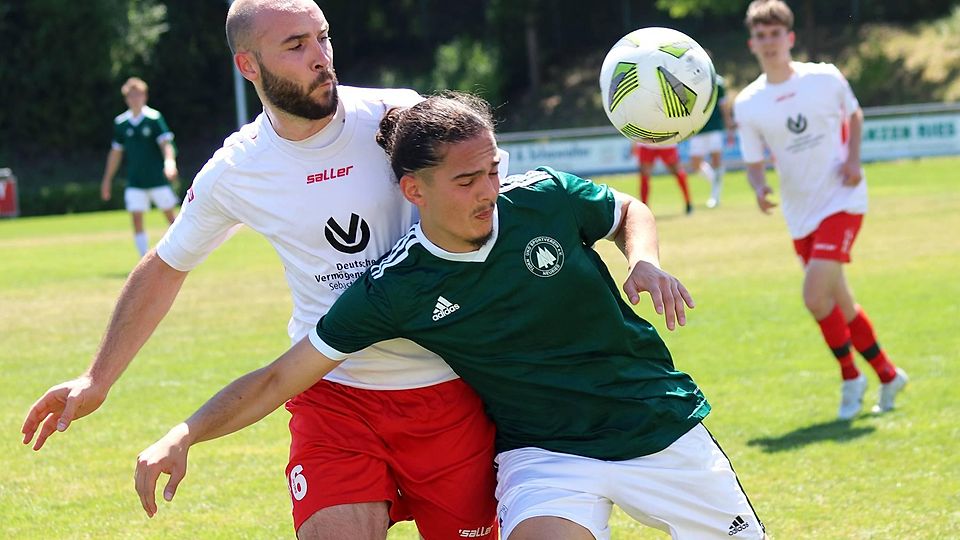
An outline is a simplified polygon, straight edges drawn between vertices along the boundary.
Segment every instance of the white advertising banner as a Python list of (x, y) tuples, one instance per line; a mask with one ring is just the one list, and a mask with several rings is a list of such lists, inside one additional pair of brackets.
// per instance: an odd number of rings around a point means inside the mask
[[(576, 137), (551, 138), (550, 132), (539, 132), (536, 139), (521, 140), (508, 137), (499, 145), (510, 153), (510, 169), (512, 173), (521, 172), (543, 165), (584, 176), (636, 172), (639, 164), (631, 151), (631, 143), (619, 134)], [(960, 113), (947, 113), (876, 118), (867, 118), (864, 124), (861, 155), (864, 162), (942, 155), (960, 155)], [(723, 157), (727, 167), (733, 169), (743, 167), (738, 144), (725, 144)], [(682, 161), (687, 164), (689, 157), (687, 141), (677, 145)], [(657, 172), (663, 172), (663, 165), (657, 161)]]

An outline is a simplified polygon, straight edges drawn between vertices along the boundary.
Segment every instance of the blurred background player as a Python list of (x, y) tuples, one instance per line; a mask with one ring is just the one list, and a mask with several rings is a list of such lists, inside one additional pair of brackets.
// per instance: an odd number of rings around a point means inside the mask
[[(726, 99), (725, 80), (718, 75), (717, 80), (718, 99), (716, 106), (706, 124), (697, 134), (690, 138), (690, 167), (693, 172), (701, 172), (711, 184), (711, 194), (706, 203), (707, 208), (713, 208), (719, 205), (722, 185), (722, 178), (725, 171), (722, 159), (722, 153), (726, 139), (732, 143), (734, 125), (729, 105)], [(703, 159), (709, 155), (709, 161)]]
[(875, 414), (893, 409), (895, 396), (907, 384), (907, 375), (891, 363), (878, 343), (870, 320), (855, 300), (845, 278), (842, 264), (850, 262), (850, 253), (867, 208), (867, 188), (860, 162), (860, 150), (863, 113), (846, 79), (833, 64), (793, 62), (791, 52), (795, 39), (792, 10), (781, 0), (754, 0), (748, 7), (745, 23), (750, 33), (749, 46), (764, 72), (741, 92), (735, 100), (735, 112), (748, 179), (755, 192), (759, 209), (767, 214), (777, 205), (767, 198), (772, 192), (765, 179), (764, 144), (770, 149), (780, 179), (784, 217), (805, 270), (803, 293), (805, 305), (820, 326), (824, 339), (839, 362), (843, 381), (839, 419), (852, 419), (860, 409), (868, 381), (855, 365), (850, 344), (869, 362), (882, 382)]
[(127, 182), (124, 194), (125, 206), (132, 216), (135, 243), (141, 257), (145, 255), (149, 247), (148, 238), (143, 226), (143, 213), (149, 209), (151, 202), (163, 212), (169, 223), (174, 223), (174, 209), (179, 201), (171, 186), (178, 176), (173, 135), (160, 112), (147, 106), (148, 86), (141, 78), (130, 77), (120, 89), (129, 109), (114, 119), (114, 135), (101, 185), (101, 198), (105, 201), (111, 200), (111, 183), (125, 155)]
[(650, 189), (650, 182), (655, 160), (659, 158), (670, 172), (675, 176), (684, 198), (686, 214), (692, 214), (693, 208), (687, 181), (687, 175), (680, 162), (676, 145), (666, 146), (650, 146), (639, 143), (633, 143), (633, 153), (637, 156), (640, 170), (640, 190), (641, 200), (644, 204), (648, 204)]

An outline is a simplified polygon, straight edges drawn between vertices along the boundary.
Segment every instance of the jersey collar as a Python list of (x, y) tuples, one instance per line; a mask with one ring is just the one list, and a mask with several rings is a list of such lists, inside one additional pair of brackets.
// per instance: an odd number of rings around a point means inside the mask
[(447, 251), (431, 242), (423, 232), (419, 221), (415, 226), (415, 234), (420, 239), (421, 243), (427, 251), (438, 258), (454, 262), (469, 262), (480, 263), (485, 262), (497, 241), (499, 234), (499, 215), (498, 206), (494, 208), (492, 224), (493, 224), (493, 229), (491, 238), (485, 245), (476, 251), (461, 253), (456, 253)]

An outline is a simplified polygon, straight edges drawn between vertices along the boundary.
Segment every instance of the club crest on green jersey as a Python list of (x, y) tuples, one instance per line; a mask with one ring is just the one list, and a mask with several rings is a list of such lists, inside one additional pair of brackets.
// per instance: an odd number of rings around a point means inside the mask
[(551, 277), (561, 270), (564, 260), (564, 253), (562, 247), (559, 242), (550, 237), (544, 236), (538, 236), (528, 242), (523, 255), (526, 266), (533, 274), (539, 277)]

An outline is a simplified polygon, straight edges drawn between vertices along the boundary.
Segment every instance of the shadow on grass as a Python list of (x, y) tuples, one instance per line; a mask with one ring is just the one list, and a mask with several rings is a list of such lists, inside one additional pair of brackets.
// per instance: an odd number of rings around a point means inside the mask
[(871, 434), (877, 429), (873, 426), (852, 427), (850, 420), (833, 420), (832, 421), (816, 424), (789, 432), (779, 436), (758, 438), (748, 441), (748, 446), (759, 446), (765, 453), (774, 453), (794, 450), (807, 445), (825, 441), (846, 442)]

